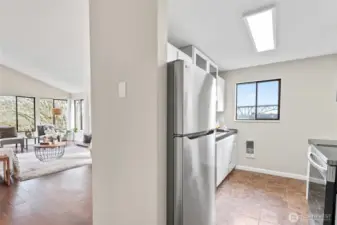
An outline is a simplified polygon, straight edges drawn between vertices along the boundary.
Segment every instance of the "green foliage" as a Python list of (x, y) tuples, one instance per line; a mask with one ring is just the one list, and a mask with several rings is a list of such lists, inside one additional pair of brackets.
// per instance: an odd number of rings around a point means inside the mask
[[(18, 97), (17, 103), (18, 111), (18, 131), (31, 131), (35, 129), (34, 116), (34, 98)], [(0, 96), (0, 125), (12, 126), (16, 127), (16, 98), (13, 96)], [(40, 100), (35, 107), (39, 107), (41, 124), (53, 124), (54, 118), (52, 114), (53, 103), (53, 99), (40, 99)], [(55, 124), (56, 128), (65, 130), (67, 127), (67, 109), (68, 105), (67, 101), (61, 100), (55, 100), (55, 106), (61, 108), (63, 112), (63, 115), (55, 117)]]

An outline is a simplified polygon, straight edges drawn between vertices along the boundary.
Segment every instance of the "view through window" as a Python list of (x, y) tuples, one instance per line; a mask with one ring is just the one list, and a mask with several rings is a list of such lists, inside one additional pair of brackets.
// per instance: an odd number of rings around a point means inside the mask
[(16, 97), (12, 96), (0, 96), (0, 123), (1, 125), (10, 126), (16, 127)]
[(40, 121), (41, 125), (44, 125), (53, 124), (53, 116), (52, 112), (53, 104), (53, 99), (40, 99), (39, 104), (40, 117)]
[(68, 106), (68, 102), (67, 100), (55, 99), (54, 100), (54, 108), (60, 108), (62, 111), (62, 113), (63, 114), (54, 116), (54, 121), (55, 127), (59, 129), (66, 130), (67, 128), (67, 120)]
[(31, 97), (11, 96), (0, 96), (0, 125), (12, 126), (16, 128), (20, 132), (30, 130), (35, 130), (36, 125), (35, 122), (35, 98)]
[(17, 129), (20, 133), (20, 131), (35, 130), (36, 125), (35, 122), (36, 121), (35, 116), (35, 98), (27, 97), (17, 97)]
[(236, 89), (236, 120), (280, 120), (280, 95), (281, 79), (276, 80), (272, 80), (243, 83), (237, 84)]
[[(39, 107), (40, 111), (40, 120), (42, 125), (46, 125), (51, 124), (55, 125), (55, 127), (62, 130), (66, 130), (67, 128), (67, 121), (68, 105), (68, 101), (65, 99), (40, 99), (40, 103)], [(62, 112), (62, 115), (58, 115), (54, 116), (52, 113), (52, 108), (61, 108)]]

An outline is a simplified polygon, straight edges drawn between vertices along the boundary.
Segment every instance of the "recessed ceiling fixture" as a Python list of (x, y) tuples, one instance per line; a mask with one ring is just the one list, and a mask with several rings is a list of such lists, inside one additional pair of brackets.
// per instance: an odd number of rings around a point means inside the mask
[(249, 30), (255, 45), (257, 51), (262, 52), (271, 50), (275, 49), (275, 13), (275, 7), (273, 6), (244, 15), (244, 19), (247, 26)]

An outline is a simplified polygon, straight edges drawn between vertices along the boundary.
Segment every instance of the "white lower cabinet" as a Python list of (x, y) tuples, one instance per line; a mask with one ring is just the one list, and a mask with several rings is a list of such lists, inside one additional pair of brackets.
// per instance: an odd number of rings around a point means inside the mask
[(236, 135), (232, 135), (228, 137), (216, 142), (216, 184), (218, 187), (227, 176), (234, 168), (237, 163), (236, 139)]
[(234, 169), (238, 162), (238, 158), (237, 141), (237, 135), (235, 134), (236, 135), (232, 135), (232, 142), (230, 150), (230, 156), (229, 169), (229, 173)]

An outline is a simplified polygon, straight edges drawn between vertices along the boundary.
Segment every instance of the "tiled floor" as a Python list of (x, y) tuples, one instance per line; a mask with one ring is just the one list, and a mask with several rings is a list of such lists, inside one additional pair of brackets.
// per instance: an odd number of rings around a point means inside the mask
[(0, 184), (0, 225), (92, 225), (92, 210), (91, 177), (91, 166), (86, 166), (51, 175), (15, 184), (10, 187)]
[[(0, 185), (0, 225), (92, 225), (92, 205), (91, 182), (91, 166), (86, 166), (52, 175), (15, 184), (9, 188), (4, 185)], [(297, 223), (291, 223), (288, 218), (290, 213), (296, 212), (303, 219), (307, 213), (307, 205), (305, 199), (305, 184), (300, 181), (241, 171), (234, 171), (219, 188), (217, 194), (217, 225), (292, 225), (296, 224), (305, 225), (305, 221), (301, 220)]]
[[(292, 179), (283, 178), (267, 175), (242, 171), (234, 171), (224, 182), (218, 189), (216, 202), (217, 204), (217, 225), (296, 225), (307, 225), (307, 212), (308, 208), (305, 197), (305, 182)], [(293, 222), (288, 219), (291, 217)]]

